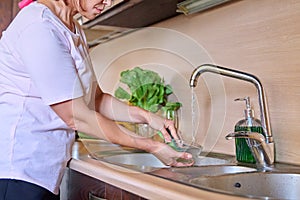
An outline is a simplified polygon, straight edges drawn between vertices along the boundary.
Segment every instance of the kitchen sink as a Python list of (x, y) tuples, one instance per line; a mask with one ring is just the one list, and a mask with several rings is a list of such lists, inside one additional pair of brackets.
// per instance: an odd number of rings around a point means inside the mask
[(96, 158), (102, 161), (125, 167), (139, 171), (148, 173), (163, 178), (172, 180), (181, 183), (214, 192), (218, 192), (230, 195), (234, 195), (258, 199), (299, 199), (300, 193), (300, 171), (283, 172), (278, 170), (263, 172), (259, 171), (253, 166), (247, 166), (237, 165), (237, 163), (231, 163), (224, 158), (218, 158), (203, 156), (199, 156), (199, 162), (202, 161), (201, 166), (185, 167), (179, 168), (166, 166), (158, 159), (153, 155), (149, 153), (122, 153), (124, 154), (108, 155)]
[[(122, 153), (118, 152), (118, 154), (112, 155), (106, 155), (102, 153), (95, 153), (91, 155), (94, 159), (101, 160), (112, 164), (121, 165), (129, 168), (134, 169), (145, 172), (148, 172), (163, 168), (169, 168), (171, 167), (165, 165), (157, 158), (152, 154), (150, 153), (143, 153), (139, 152), (131, 153), (125, 152)], [(195, 166), (217, 165), (221, 165), (232, 162), (222, 158), (218, 158), (202, 156), (198, 156), (198, 157), (195, 161)]]
[(135, 149), (116, 145), (101, 141), (85, 141), (85, 146), (89, 153), (90, 158), (142, 172), (191, 186), (198, 188), (230, 195), (234, 195), (258, 199), (299, 199), (300, 193), (300, 167), (281, 163), (276, 163), (272, 166), (267, 168), (263, 171), (256, 169), (255, 164), (243, 165), (236, 163), (234, 156), (210, 152), (201, 152), (200, 156), (194, 157), (195, 163), (193, 167), (170, 167), (165, 165), (152, 154)]
[(133, 166), (149, 167), (158, 168), (168, 168), (168, 166), (164, 165), (160, 160), (153, 155), (148, 153), (129, 153), (129, 154), (106, 156), (104, 156), (101, 160), (114, 164), (128, 165)]
[[(114, 144), (101, 140), (80, 139), (88, 151), (90, 157), (97, 160), (101, 160), (113, 164), (120, 165), (134, 169), (140, 170), (144, 172), (149, 170), (152, 171), (156, 169), (163, 168), (170, 168), (164, 164), (152, 154), (144, 151), (132, 148), (122, 146)], [(194, 162), (195, 160), (194, 166), (218, 165), (222, 165), (226, 164), (235, 163), (235, 158), (231, 156), (227, 156), (222, 154), (218, 154), (205, 152), (201, 152), (201, 150), (197, 150), (202, 154), (197, 155), (192, 151)]]
[(299, 199), (300, 193), (300, 174), (296, 173), (272, 172), (249, 172), (247, 173), (225, 174), (217, 176), (200, 176), (196, 178), (190, 179), (190, 183), (201, 188), (205, 188), (211, 190), (224, 193), (245, 196), (254, 198), (265, 199)]

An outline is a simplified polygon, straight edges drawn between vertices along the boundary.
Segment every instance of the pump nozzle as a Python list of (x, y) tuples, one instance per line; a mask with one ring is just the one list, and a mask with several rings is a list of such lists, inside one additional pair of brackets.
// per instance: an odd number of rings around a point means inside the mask
[(246, 103), (246, 107), (247, 109), (251, 109), (250, 98), (251, 97), (245, 97), (243, 98), (238, 98), (234, 100), (237, 101), (245, 101)]
[(251, 107), (250, 101), (250, 97), (246, 97), (242, 98), (238, 98), (234, 100), (237, 101), (245, 101), (246, 105), (246, 109), (244, 110), (245, 114), (245, 119), (249, 119), (254, 117), (254, 112)]

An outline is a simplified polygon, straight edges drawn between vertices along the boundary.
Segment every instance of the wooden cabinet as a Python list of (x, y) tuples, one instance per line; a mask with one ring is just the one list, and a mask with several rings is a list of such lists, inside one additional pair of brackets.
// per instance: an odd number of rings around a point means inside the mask
[(82, 26), (85, 32), (89, 46), (92, 47), (104, 43), (113, 39), (129, 33), (134, 30), (138, 28), (146, 27), (159, 22), (175, 16), (180, 14), (176, 12), (178, 3), (184, 0), (116, 0), (116, 5), (110, 8), (106, 11), (101, 14), (94, 19), (89, 21), (79, 16), (79, 20), (82, 24)]
[(0, 37), (2, 36), (2, 32), (4, 31), (15, 16), (19, 10), (18, 5), (18, 0), (1, 0), (0, 3), (0, 14), (1, 12), (0, 19)]
[(158, 22), (169, 18), (179, 14), (176, 12), (177, 8), (177, 4), (183, 0), (127, 0), (112, 8), (100, 15), (95, 19), (84, 24), (83, 28), (90, 28), (96, 25), (102, 25), (118, 27), (135, 28), (145, 27)]
[(145, 200), (145, 199), (134, 194), (116, 187), (96, 179), (88, 176), (76, 171), (71, 169), (67, 169), (63, 182), (64, 187), (61, 191), (64, 197), (60, 200), (98, 200), (102, 199), (113, 200)]

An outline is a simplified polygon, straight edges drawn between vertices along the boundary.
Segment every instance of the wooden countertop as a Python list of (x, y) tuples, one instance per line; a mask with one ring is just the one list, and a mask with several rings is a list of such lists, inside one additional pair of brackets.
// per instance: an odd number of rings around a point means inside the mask
[(206, 191), (168, 180), (151, 175), (135, 171), (100, 161), (92, 159), (88, 157), (88, 152), (84, 146), (81, 142), (76, 142), (73, 147), (72, 159), (69, 164), (69, 168), (70, 168), (84, 174), (120, 188), (148, 199), (179, 199), (190, 200), (195, 199), (199, 200), (204, 199), (206, 200), (211, 199), (213, 200), (218, 199), (228, 200), (247, 199), (240, 197), (227, 195)]

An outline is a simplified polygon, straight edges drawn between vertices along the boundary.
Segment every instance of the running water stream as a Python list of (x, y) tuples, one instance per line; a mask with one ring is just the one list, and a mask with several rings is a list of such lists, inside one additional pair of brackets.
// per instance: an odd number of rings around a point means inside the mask
[(192, 144), (195, 144), (196, 140), (196, 128), (197, 130), (196, 121), (197, 121), (196, 118), (196, 95), (194, 89), (194, 87), (191, 87), (191, 95), (192, 93), (191, 100), (192, 98), (191, 104), (192, 120)]

